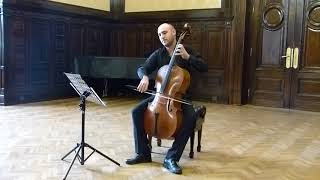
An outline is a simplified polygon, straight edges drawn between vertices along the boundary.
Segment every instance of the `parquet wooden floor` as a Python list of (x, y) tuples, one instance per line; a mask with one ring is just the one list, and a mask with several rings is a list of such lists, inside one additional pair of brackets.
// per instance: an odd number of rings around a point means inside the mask
[[(175, 175), (163, 170), (162, 163), (167, 147), (156, 147), (155, 141), (153, 147), (159, 154), (152, 154), (153, 162), (151, 163), (129, 166), (124, 163), (127, 158), (132, 157), (134, 151), (131, 118), (130, 110), (139, 101), (135, 99), (117, 98), (109, 98), (107, 107), (99, 106), (88, 102), (86, 117), (86, 142), (120, 163), (120, 168), (95, 152), (83, 166), (76, 162), (67, 179), (82, 180), (127, 179), (133, 180), (158, 179), (187, 179), (258, 180), (320, 180), (320, 113), (296, 111), (248, 106), (236, 106), (204, 103), (207, 107), (207, 114), (203, 132), (202, 153), (195, 153), (194, 160), (188, 157), (189, 147), (188, 143), (180, 163), (183, 168), (183, 175)], [(81, 114), (78, 108), (78, 98), (66, 99), (10, 106), (0, 107), (0, 180), (53, 180), (62, 179), (70, 164), (60, 159), (64, 155), (80, 141), (81, 123)], [(164, 146), (169, 146), (173, 141), (164, 141)], [(67, 160), (71, 161), (73, 153)]]

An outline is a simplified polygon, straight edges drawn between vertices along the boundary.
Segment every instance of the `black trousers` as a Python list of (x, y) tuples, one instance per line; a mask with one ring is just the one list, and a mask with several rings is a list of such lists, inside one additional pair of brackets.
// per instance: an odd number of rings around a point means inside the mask
[[(179, 161), (184, 149), (191, 134), (195, 126), (196, 116), (194, 108), (190, 105), (182, 104), (183, 119), (182, 122), (181, 127), (178, 132), (171, 147), (168, 151), (166, 155), (167, 159), (171, 158), (177, 161)], [(138, 154), (148, 155), (152, 152), (148, 146), (148, 141), (147, 136), (144, 129), (144, 111), (148, 106), (148, 102), (151, 102), (155, 96), (152, 96), (140, 102), (132, 111), (132, 115), (134, 132), (135, 152)]]

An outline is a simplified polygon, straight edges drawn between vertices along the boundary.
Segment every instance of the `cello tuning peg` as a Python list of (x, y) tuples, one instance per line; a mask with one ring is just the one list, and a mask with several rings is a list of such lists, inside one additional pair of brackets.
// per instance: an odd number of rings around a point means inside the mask
[(186, 34), (189, 35), (191, 34), (191, 27), (189, 23), (185, 23), (183, 28), (184, 30), (185, 32), (186, 30)]

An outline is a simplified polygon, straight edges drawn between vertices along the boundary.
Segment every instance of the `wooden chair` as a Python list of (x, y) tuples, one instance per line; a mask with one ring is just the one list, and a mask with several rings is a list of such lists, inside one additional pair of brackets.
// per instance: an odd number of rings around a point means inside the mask
[[(205, 119), (206, 111), (206, 107), (204, 106), (196, 106), (194, 107), (196, 114), (197, 118), (195, 128), (193, 132), (190, 137), (190, 148), (189, 157), (192, 158), (194, 157), (194, 141), (195, 133), (197, 133), (198, 137), (197, 153), (201, 151), (201, 146), (202, 128)], [(149, 144), (150, 148), (152, 148), (151, 143), (153, 138), (148, 136)], [(160, 146), (161, 146), (161, 139), (158, 138), (157, 141), (157, 145)]]

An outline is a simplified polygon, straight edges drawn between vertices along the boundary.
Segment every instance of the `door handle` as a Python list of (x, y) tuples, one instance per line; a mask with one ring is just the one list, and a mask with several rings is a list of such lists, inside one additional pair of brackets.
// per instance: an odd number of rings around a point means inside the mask
[(295, 69), (299, 68), (298, 67), (299, 53), (299, 48), (294, 48), (293, 61), (293, 65), (291, 66)]
[(286, 51), (286, 55), (285, 56), (281, 56), (282, 58), (286, 58), (286, 64), (285, 62), (286, 65), (285, 66), (288, 70), (291, 66), (292, 68), (292, 61), (291, 61), (293, 54), (293, 49), (289, 47), (288, 47)]

